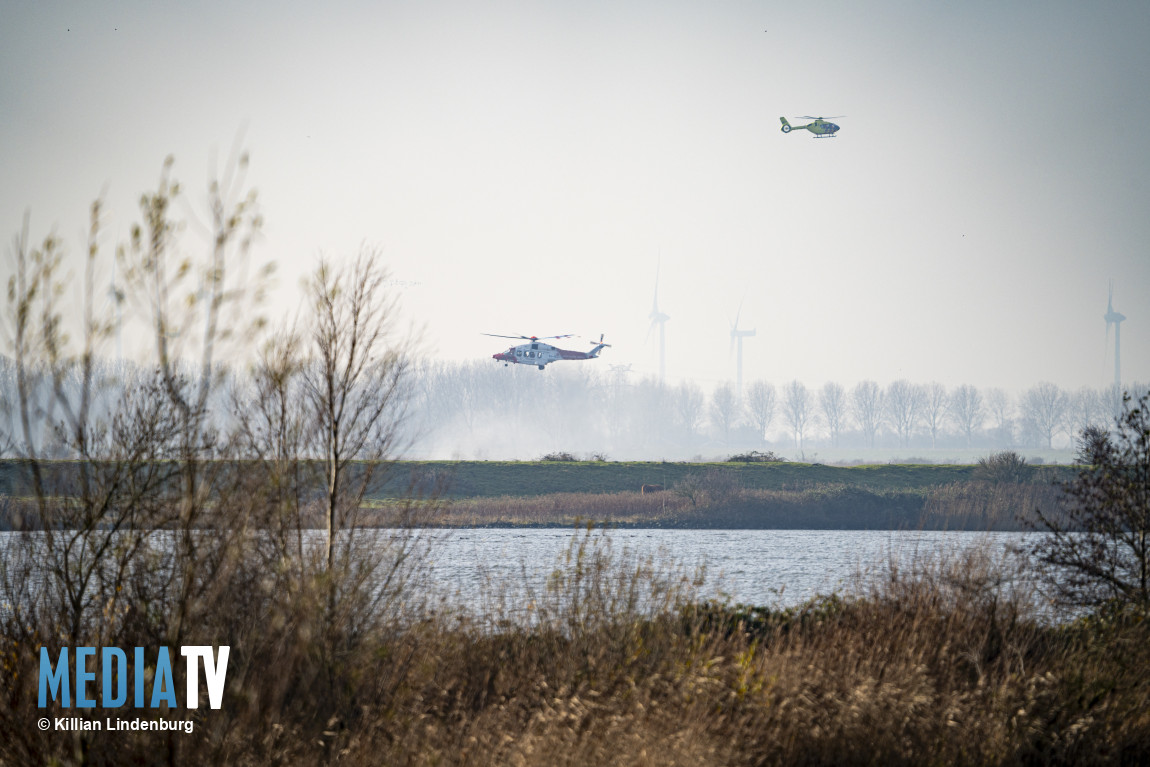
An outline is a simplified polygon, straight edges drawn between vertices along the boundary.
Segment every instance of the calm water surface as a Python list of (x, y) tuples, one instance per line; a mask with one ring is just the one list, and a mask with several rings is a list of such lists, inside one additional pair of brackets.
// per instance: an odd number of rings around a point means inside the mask
[[(736, 601), (753, 604), (794, 605), (816, 595), (843, 589), (859, 572), (876, 574), (894, 560), (906, 564), (910, 559), (940, 552), (954, 554), (973, 546), (988, 546), (997, 553), (1035, 533), (981, 533), (940, 531), (687, 530), (636, 529), (593, 534), (610, 536), (613, 551), (626, 550), (680, 563), (689, 570), (705, 565), (705, 595), (726, 594)], [(553, 529), (465, 529), (452, 532), (435, 545), (431, 564), (433, 581), (464, 603), (481, 597), (486, 583), (522, 584), (525, 578), (533, 588), (541, 588), (548, 574), (556, 568), (576, 533)]]
[[(904, 567), (914, 558), (959, 553), (974, 546), (998, 553), (1038, 533), (927, 531), (700, 530), (626, 529), (592, 533), (589, 540), (600, 548), (609, 542), (612, 552), (652, 557), (662, 566), (676, 566), (690, 576), (702, 567), (705, 575), (700, 595), (705, 598), (723, 596), (742, 603), (779, 606), (796, 605), (814, 596), (839, 591), (856, 582), (856, 574), (879, 576), (894, 560)], [(433, 539), (428, 563), (432, 589), (454, 605), (482, 609), (495, 603), (501, 594), (514, 604), (529, 590), (542, 591), (550, 573), (563, 566), (564, 554), (587, 533), (563, 529), (484, 529), (423, 531)], [(11, 557), (14, 533), (0, 533), (0, 556)], [(322, 532), (311, 531), (311, 545), (322, 545)], [(396, 536), (394, 531), (378, 530), (381, 543)]]

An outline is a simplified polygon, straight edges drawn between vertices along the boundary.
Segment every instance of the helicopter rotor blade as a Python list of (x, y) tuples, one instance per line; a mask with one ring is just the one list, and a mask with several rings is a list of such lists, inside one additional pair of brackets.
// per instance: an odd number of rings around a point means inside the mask
[(806, 119), (817, 120), (821, 119), (825, 120), (830, 119), (838, 119), (845, 118), (845, 115), (841, 115), (837, 116), (820, 116), (816, 117), (812, 116), (801, 116), (795, 119)]
[(519, 339), (533, 341), (553, 339), (560, 339), (572, 337), (575, 334), (565, 334), (541, 337), (521, 335), (504, 335), (498, 334), (482, 333), (482, 335), (501, 338)]

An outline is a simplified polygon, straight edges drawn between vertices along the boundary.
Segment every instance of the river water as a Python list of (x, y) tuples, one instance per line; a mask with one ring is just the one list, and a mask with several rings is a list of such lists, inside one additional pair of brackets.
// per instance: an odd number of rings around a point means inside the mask
[[(911, 561), (940, 554), (957, 555), (975, 546), (995, 555), (1037, 534), (1012, 532), (745, 530), (624, 529), (592, 534), (590, 539), (603, 546), (602, 536), (609, 536), (612, 551), (652, 557), (659, 563), (678, 563), (688, 574), (705, 567), (701, 595), (724, 597), (748, 604), (786, 606), (797, 604), (817, 595), (846, 590), (859, 578), (881, 576), (893, 561), (905, 569)], [(451, 532), (433, 546), (430, 562), (431, 581), (446, 591), (453, 602), (472, 603), (494, 588), (542, 588), (549, 573), (562, 566), (564, 554), (583, 533), (553, 529), (462, 529)]]
[[(683, 575), (697, 582), (696, 598), (719, 598), (749, 604), (780, 607), (796, 605), (818, 595), (849, 591), (863, 577), (882, 577), (893, 562), (905, 571), (912, 562), (942, 555), (955, 556), (974, 548), (996, 556), (1041, 533), (938, 531), (878, 531), (626, 529), (590, 532), (551, 528), (466, 528), (450, 530), (428, 530), (414, 535), (427, 537), (426, 577), (424, 595), (460, 607), (486, 611), (501, 601), (504, 608), (514, 611), (545, 589), (548, 577), (557, 570), (572, 571), (565, 555), (582, 541), (592, 550), (610, 550), (614, 561), (650, 559), (662, 572)], [(0, 555), (13, 558), (14, 533), (0, 533)], [(397, 537), (395, 530), (362, 531), (378, 537), (381, 545)], [(311, 545), (323, 545), (322, 532), (310, 531)]]

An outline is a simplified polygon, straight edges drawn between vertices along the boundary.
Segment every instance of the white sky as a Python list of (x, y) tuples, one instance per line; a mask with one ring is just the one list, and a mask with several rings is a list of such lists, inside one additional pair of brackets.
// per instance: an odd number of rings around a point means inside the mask
[[(298, 280), (320, 253), (351, 256), (362, 242), (378, 245), (403, 289), (404, 306), (435, 355), (456, 361), (491, 355), (502, 343), (478, 333), (582, 334), (569, 349), (604, 331), (614, 346), (595, 365), (633, 363), (636, 373), (657, 371), (656, 333), (647, 335), (656, 267), (661, 262), (659, 307), (667, 313), (667, 378), (711, 384), (735, 378), (728, 331), (741, 300), (743, 327), (759, 330), (744, 346), (745, 379), (806, 382), (909, 379), (1021, 389), (1045, 379), (1069, 387), (1106, 385), (1114, 375), (1103, 323), (1109, 279), (1115, 282), (1115, 308), (1129, 317), (1122, 327), (1124, 380), (1150, 380), (1150, 134), (1150, 2), (1009, 2), (504, 2), (18, 2), (7, 5), (0, 28), (0, 232), (9, 242), (30, 209), (34, 239), (55, 226), (79, 254), (90, 201), (106, 189), (109, 243), (124, 236), (169, 153), (190, 200), (199, 204), (210, 171), (242, 133), (267, 223), (256, 256), (281, 263), (277, 311), (296, 306)], [(779, 115), (846, 115), (834, 140), (780, 132)]]

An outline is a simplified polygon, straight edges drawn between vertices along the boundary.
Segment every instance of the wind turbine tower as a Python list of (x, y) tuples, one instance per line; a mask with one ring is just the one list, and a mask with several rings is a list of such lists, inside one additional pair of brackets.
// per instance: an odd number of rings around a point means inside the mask
[(1115, 311), (1112, 306), (1113, 290), (1113, 286), (1111, 282), (1109, 293), (1108, 309), (1104, 317), (1107, 324), (1107, 335), (1109, 335), (1110, 325), (1114, 325), (1115, 332), (1114, 336), (1115, 340), (1114, 356), (1115, 370), (1115, 374), (1114, 387), (1116, 392), (1121, 391), (1120, 356), (1120, 323), (1126, 319), (1124, 315)]
[(658, 301), (658, 290), (659, 268), (657, 268), (653, 306), (652, 310), (649, 316), (651, 320), (651, 325), (648, 332), (648, 337), (657, 324), (659, 335), (659, 381), (663, 384), (665, 377), (665, 322), (671, 317), (659, 310)]
[(730, 332), (731, 344), (732, 350), (735, 350), (737, 345), (737, 367), (736, 394), (739, 401), (742, 402), (743, 374), (743, 339), (749, 337), (753, 337), (757, 334), (755, 329), (749, 330), (739, 330), (738, 325), (741, 308), (741, 303)]

